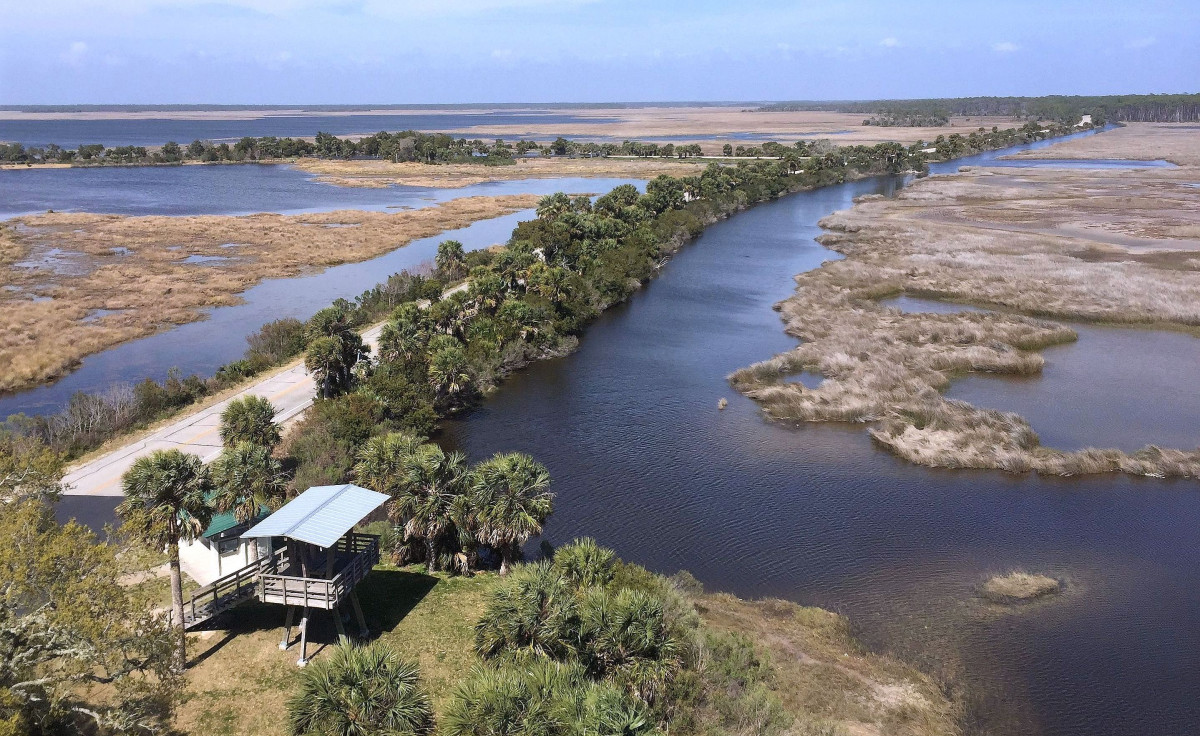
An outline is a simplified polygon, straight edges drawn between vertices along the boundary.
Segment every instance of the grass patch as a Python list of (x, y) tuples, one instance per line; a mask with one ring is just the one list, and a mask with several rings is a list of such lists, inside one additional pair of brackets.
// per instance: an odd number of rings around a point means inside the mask
[(865, 651), (852, 635), (847, 619), (829, 611), (774, 599), (747, 601), (725, 594), (709, 594), (695, 599), (703, 624), (712, 631), (747, 635), (769, 654), (772, 674), (768, 685), (795, 719), (787, 733), (808, 736), (835, 736), (854, 734), (885, 736), (942, 736), (960, 733), (960, 710), (937, 682), (913, 668), (894, 659)]
[[(295, 685), (298, 638), (288, 651), (278, 650), (285, 613), (283, 606), (249, 603), (233, 610), (217, 625), (229, 627), (192, 635), (189, 652), (193, 662), (187, 674), (189, 699), (179, 713), (178, 726), (183, 732), (200, 736), (283, 736), (286, 732), (285, 701)], [(420, 666), (422, 679), (428, 689), (437, 712), (442, 712), (457, 683), (475, 661), (473, 626), (483, 610), (486, 595), (499, 578), (489, 573), (468, 578), (425, 575), (419, 568), (398, 568), (380, 565), (359, 585), (358, 592), (369, 629)], [(313, 615), (309, 635), (309, 657), (323, 657), (338, 640), (330, 613), (319, 611)], [(355, 632), (355, 623), (346, 624), (348, 633)]]

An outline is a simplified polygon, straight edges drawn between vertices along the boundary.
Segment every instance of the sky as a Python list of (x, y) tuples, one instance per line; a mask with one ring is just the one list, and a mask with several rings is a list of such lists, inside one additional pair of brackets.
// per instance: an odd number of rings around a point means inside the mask
[(1099, 94), (1200, 91), (1200, 1), (912, 0), (842, 2), (810, 0), (351, 0), (0, 0), (0, 104), (230, 103), (241, 104), (547, 102), (858, 99), (994, 95)]

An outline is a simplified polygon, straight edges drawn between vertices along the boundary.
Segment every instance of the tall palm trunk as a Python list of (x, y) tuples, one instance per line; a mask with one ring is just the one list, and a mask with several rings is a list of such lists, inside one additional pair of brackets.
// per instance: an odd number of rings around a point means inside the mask
[(515, 565), (517, 544), (510, 542), (500, 545), (501, 559), (500, 575), (504, 576), (508, 574), (513, 564)]
[(426, 535), (426, 561), (428, 572), (436, 572), (438, 568), (436, 539), (434, 535)]
[(170, 544), (168, 548), (171, 592), (172, 596), (172, 613), (173, 623), (177, 628), (178, 638), (175, 655), (177, 668), (181, 671), (186, 667), (186, 632), (184, 626), (184, 612), (181, 571), (178, 541)]

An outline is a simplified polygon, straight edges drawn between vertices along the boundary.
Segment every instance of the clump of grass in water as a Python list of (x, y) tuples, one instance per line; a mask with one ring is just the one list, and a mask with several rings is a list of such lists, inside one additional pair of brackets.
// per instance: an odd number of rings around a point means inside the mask
[(1015, 570), (1005, 574), (992, 576), (981, 588), (981, 595), (992, 602), (1001, 603), (1016, 603), (1030, 601), (1060, 592), (1063, 584), (1057, 579), (1044, 575)]

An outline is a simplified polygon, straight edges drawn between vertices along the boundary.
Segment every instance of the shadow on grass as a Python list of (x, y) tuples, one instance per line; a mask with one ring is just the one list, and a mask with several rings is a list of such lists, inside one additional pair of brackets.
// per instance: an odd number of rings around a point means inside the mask
[[(438, 578), (420, 573), (393, 569), (375, 569), (355, 588), (371, 638), (395, 628), (438, 584)], [(216, 619), (209, 630), (224, 632), (219, 641), (194, 645), (192, 649), (200, 652), (190, 661), (189, 666), (196, 666), (214, 655), (238, 636), (273, 630), (281, 636), (286, 614), (285, 606), (251, 601), (230, 610)], [(344, 631), (354, 639), (359, 630), (351, 606), (347, 601), (338, 612), (310, 608), (308, 636), (309, 658), (339, 640), (334, 616), (342, 615)], [(292, 651), (299, 644), (299, 609), (295, 615), (289, 644)]]

